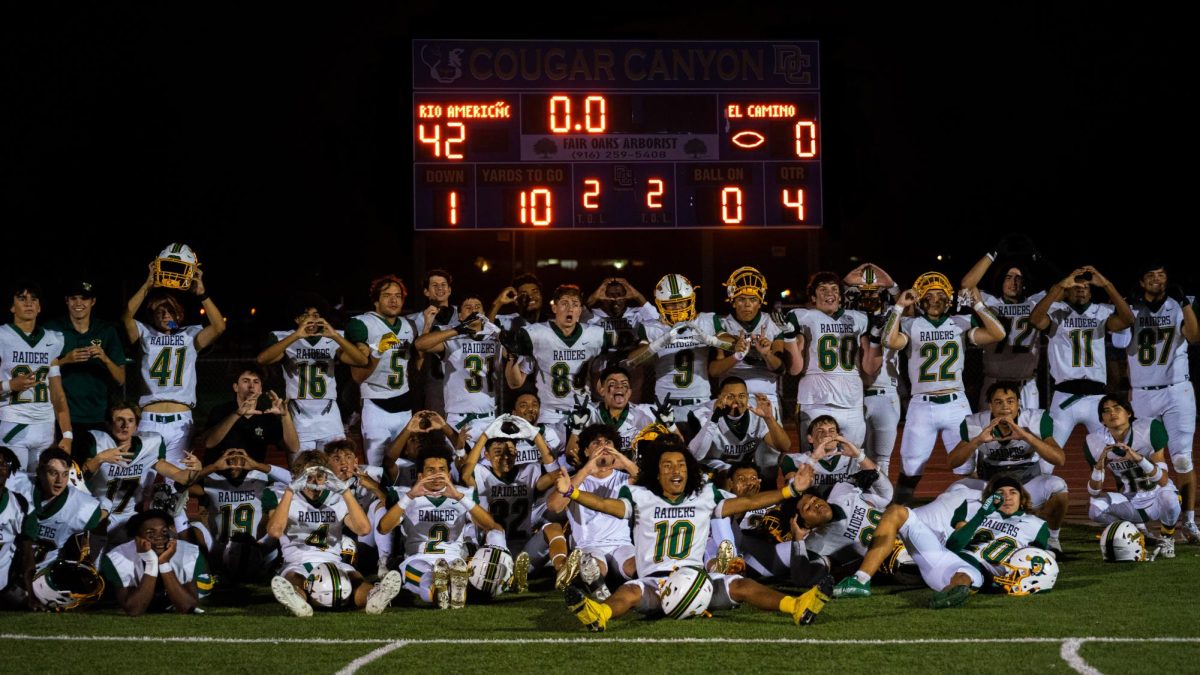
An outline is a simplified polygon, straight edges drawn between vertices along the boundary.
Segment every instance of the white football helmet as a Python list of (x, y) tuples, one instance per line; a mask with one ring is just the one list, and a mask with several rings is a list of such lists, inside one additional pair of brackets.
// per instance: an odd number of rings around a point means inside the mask
[(667, 274), (659, 281), (654, 290), (655, 303), (664, 322), (669, 325), (684, 321), (689, 321), (696, 317), (696, 301), (695, 288), (687, 278), (680, 274)]
[(304, 586), (310, 602), (316, 605), (331, 609), (341, 607), (350, 600), (353, 591), (351, 579), (345, 571), (337, 564), (330, 562), (326, 562), (313, 565), (305, 565), (310, 568)]
[(1034, 547), (1022, 547), (1011, 554), (1007, 560), (1001, 561), (1001, 565), (1006, 569), (1006, 574), (995, 577), (995, 582), (1010, 595), (1022, 596), (1052, 590), (1060, 570), (1053, 553)]
[(668, 617), (680, 620), (705, 614), (713, 595), (713, 585), (709, 576), (701, 567), (685, 566), (675, 570), (661, 583), (659, 594), (662, 611)]
[(491, 596), (497, 596), (504, 592), (513, 574), (514, 562), (510, 553), (501, 547), (490, 545), (485, 545), (479, 549), (471, 559), (470, 563), (469, 582), (471, 586)]
[(152, 263), (155, 286), (160, 287), (183, 290), (190, 289), (195, 271), (199, 263), (198, 258), (193, 250), (185, 244), (174, 243), (167, 246)]
[(1106, 562), (1142, 562), (1146, 560), (1145, 536), (1133, 523), (1126, 521), (1118, 521), (1109, 524), (1102, 532), (1100, 538), (1100, 547), (1103, 558)]

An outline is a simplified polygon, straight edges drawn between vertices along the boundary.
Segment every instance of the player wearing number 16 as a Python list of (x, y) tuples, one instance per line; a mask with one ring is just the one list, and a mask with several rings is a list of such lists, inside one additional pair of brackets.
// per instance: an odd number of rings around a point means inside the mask
[[(902, 468), (895, 491), (895, 502), (904, 505), (911, 500), (940, 433), (947, 452), (957, 444), (960, 422), (972, 412), (966, 398), (962, 376), (967, 341), (981, 347), (996, 343), (1005, 337), (1004, 327), (982, 302), (976, 288), (963, 289), (971, 301), (975, 314), (971, 316), (949, 314), (954, 293), (948, 278), (939, 273), (930, 271), (918, 277), (912, 288), (901, 293), (889, 315), (882, 332), (882, 343), (891, 349), (907, 351), (912, 395), (900, 448)], [(906, 308), (915, 305), (921, 310), (915, 317), (901, 318)]]
[[(206, 291), (200, 264), (194, 252), (185, 244), (170, 244), (150, 265), (147, 279), (128, 301), (121, 319), (128, 339), (139, 345), (142, 353), (140, 372), (147, 388), (137, 403), (142, 407), (141, 431), (160, 434), (166, 443), (168, 461), (180, 462), (188, 447), (193, 427), (192, 410), (196, 404), (196, 359), (199, 351), (211, 345), (225, 330), (225, 319)], [(151, 289), (174, 289), (190, 291), (196, 295), (209, 322), (208, 326), (184, 325), (184, 306), (168, 291)], [(134, 319), (145, 301), (150, 315), (150, 326)]]

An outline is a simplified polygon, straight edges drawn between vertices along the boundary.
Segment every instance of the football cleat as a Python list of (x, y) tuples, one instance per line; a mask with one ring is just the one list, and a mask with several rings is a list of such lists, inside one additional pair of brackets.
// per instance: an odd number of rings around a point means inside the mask
[(531, 560), (528, 552), (522, 551), (516, 558), (514, 562), (514, 568), (512, 578), (510, 585), (516, 588), (516, 593), (524, 593), (529, 592), (528, 577)]
[(272, 579), (271, 586), (272, 592), (277, 601), (284, 605), (295, 617), (310, 617), (314, 613), (310, 604), (298, 593), (293, 585), (284, 576), (276, 576)]
[(1047, 545), (1048, 550), (1052, 552), (1055, 556), (1062, 555), (1063, 551), (1059, 538), (1056, 536), (1048, 538)]
[(574, 586), (568, 586), (564, 592), (564, 599), (567, 607), (590, 632), (602, 632), (606, 629), (607, 619), (601, 608), (601, 603), (587, 597), (581, 590)]
[(583, 583), (589, 594), (598, 601), (603, 601), (609, 597), (611, 593), (604, 582), (604, 579), (600, 571), (598, 562), (594, 556), (587, 554), (583, 554), (579, 569), (579, 578)]
[(863, 583), (858, 581), (854, 576), (850, 576), (837, 583), (833, 590), (833, 597), (838, 599), (847, 598), (862, 598), (871, 596), (870, 582)]
[(470, 572), (466, 561), (461, 558), (455, 558), (449, 565), (449, 585), (450, 609), (461, 609), (465, 607), (467, 590), (469, 583)]
[(1165, 536), (1157, 542), (1154, 558), (1159, 557), (1167, 559), (1172, 559), (1176, 557), (1175, 552), (1175, 542), (1173, 536)]
[(450, 605), (450, 599), (449, 586), (450, 572), (449, 567), (444, 559), (438, 559), (434, 565), (433, 576), (433, 588), (436, 603), (440, 609), (448, 609)]
[(734, 547), (731, 541), (727, 540), (722, 540), (719, 545), (717, 552), (715, 566), (713, 570), (715, 573), (725, 574), (729, 573), (728, 569), (735, 555)]
[(793, 607), (792, 616), (794, 623), (798, 626), (811, 624), (829, 601), (833, 591), (833, 581), (831, 576), (826, 575), (819, 583), (797, 598)]
[(935, 592), (930, 602), (931, 609), (941, 609), (957, 607), (964, 605), (972, 592), (969, 586), (960, 585), (952, 587), (948, 590)]
[(563, 566), (558, 572), (556, 576), (556, 590), (562, 591), (567, 588), (579, 573), (582, 560), (582, 550), (576, 549), (571, 551)]
[(1200, 544), (1200, 529), (1194, 521), (1186, 521), (1182, 523), (1182, 533), (1188, 544)]
[(382, 613), (399, 593), (403, 586), (403, 576), (397, 571), (390, 571), (373, 587), (368, 596), (365, 608), (367, 614), (377, 615)]

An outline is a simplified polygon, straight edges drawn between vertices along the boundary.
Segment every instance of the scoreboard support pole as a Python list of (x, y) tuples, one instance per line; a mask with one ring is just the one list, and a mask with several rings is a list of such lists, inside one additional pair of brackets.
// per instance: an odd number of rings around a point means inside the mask
[(700, 282), (701, 288), (707, 291), (703, 294), (704, 304), (711, 308), (707, 311), (718, 311), (713, 274), (714, 261), (713, 256), (713, 231), (705, 229), (701, 231), (701, 262), (702, 276)]

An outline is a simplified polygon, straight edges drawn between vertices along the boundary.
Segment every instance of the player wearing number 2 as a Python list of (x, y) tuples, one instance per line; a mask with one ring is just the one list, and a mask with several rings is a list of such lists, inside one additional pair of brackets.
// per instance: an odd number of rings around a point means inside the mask
[[(184, 244), (171, 244), (151, 263), (148, 278), (128, 301), (122, 320), (128, 339), (139, 344), (142, 354), (140, 372), (149, 391), (137, 401), (142, 410), (141, 431), (160, 434), (166, 443), (168, 461), (180, 462), (188, 447), (193, 426), (192, 411), (196, 404), (196, 361), (198, 353), (213, 343), (225, 330), (225, 320), (216, 305), (206, 292), (198, 260), (194, 252)], [(181, 303), (166, 291), (156, 291), (147, 298), (152, 288), (189, 290), (196, 295), (209, 322), (209, 326), (183, 325), (185, 317)], [(149, 326), (134, 318), (145, 301), (151, 314)]]
[[(960, 421), (971, 413), (962, 379), (966, 341), (981, 347), (996, 343), (1005, 337), (1004, 327), (980, 300), (976, 288), (964, 289), (971, 298), (975, 316), (949, 315), (953, 291), (948, 279), (940, 273), (928, 272), (917, 278), (912, 289), (902, 292), (883, 329), (882, 343), (892, 349), (907, 350), (912, 399), (909, 406), (900, 449), (902, 468), (895, 491), (895, 503), (906, 504), (911, 500), (940, 432), (947, 453), (957, 443)], [(924, 312), (916, 317), (900, 319), (904, 309), (916, 303)]]

